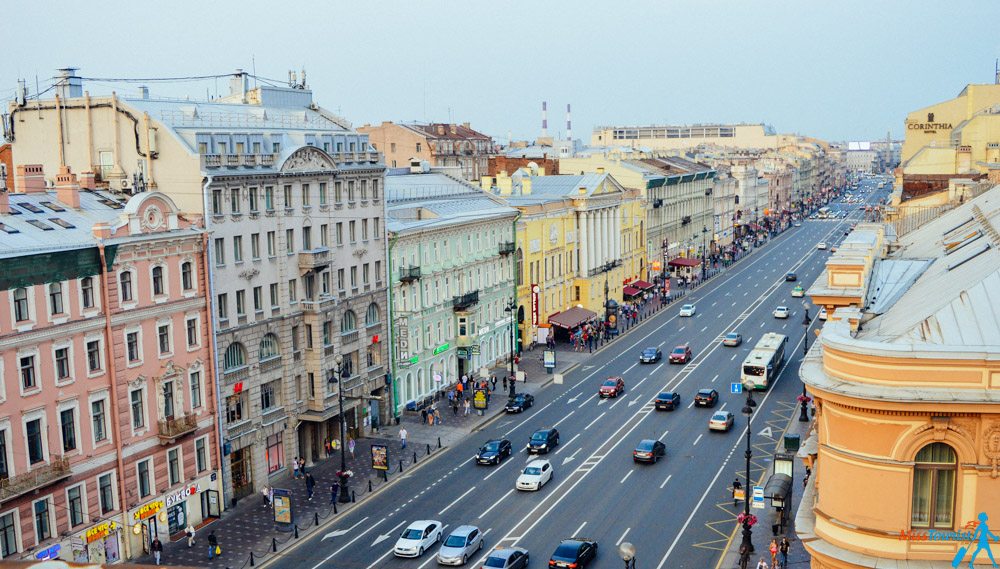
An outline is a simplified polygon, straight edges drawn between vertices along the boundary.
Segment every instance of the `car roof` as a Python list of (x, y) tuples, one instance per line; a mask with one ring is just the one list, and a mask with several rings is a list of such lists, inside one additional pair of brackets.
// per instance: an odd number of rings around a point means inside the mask
[(637, 446), (651, 446), (657, 442), (659, 442), (654, 439), (644, 439), (639, 442)]
[(727, 336), (737, 336), (740, 334), (737, 332), (731, 332), (727, 333)]
[(541, 428), (543, 429), (538, 429), (532, 434), (541, 433), (547, 433), (553, 430), (552, 428)]
[(680, 349), (687, 349), (689, 345), (686, 343), (685, 344), (681, 344), (674, 347), (675, 350)]
[(658, 396), (671, 396), (675, 395), (675, 392), (669, 391), (663, 391), (658, 394)]
[(449, 535), (463, 535), (467, 536), (473, 531), (478, 531), (479, 529), (478, 527), (471, 525), (463, 525), (454, 529)]
[(787, 310), (788, 308), (788, 307), (784, 305), (780, 305), (776, 308), (778, 309), (782, 309)]
[(689, 303), (682, 305), (682, 308), (691, 307), (696, 306), (692, 303)]
[(491, 439), (487, 440), (484, 444), (495, 443), (493, 442), (498, 443), (507, 442), (507, 440), (505, 439), (493, 438), (495, 439)]
[(596, 540), (589, 538), (577, 537), (574, 537), (561, 540), (560, 545), (565, 544), (576, 542), (581, 544), (586, 543), (596, 543)]
[(510, 557), (515, 551), (523, 553), (526, 553), (526, 550), (522, 548), (504, 548), (502, 549), (496, 549), (489, 553), (489, 557), (494, 557), (502, 559), (506, 559)]
[(544, 459), (534, 459), (526, 465), (526, 467), (535, 466), (541, 467), (545, 464), (550, 464), (548, 460)]
[(713, 414), (713, 418), (720, 415), (727, 417), (732, 413), (728, 411), (717, 411)]
[(705, 389), (701, 389), (697, 392), (700, 394), (709, 394), (716, 390), (707, 388)]
[(654, 351), (658, 350), (658, 347), (653, 346), (649, 346), (649, 347), (644, 348), (644, 351)]
[(422, 530), (433, 524), (440, 526), (442, 524), (438, 521), (434, 520), (418, 520), (413, 522), (406, 527), (409, 529), (420, 529)]

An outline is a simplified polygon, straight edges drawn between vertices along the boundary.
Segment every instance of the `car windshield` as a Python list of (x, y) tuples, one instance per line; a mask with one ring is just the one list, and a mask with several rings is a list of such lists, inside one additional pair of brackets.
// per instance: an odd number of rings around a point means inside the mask
[(547, 439), (547, 432), (545, 431), (541, 431), (534, 433), (532, 436), (532, 440), (537, 441), (543, 441)]
[(778, 309), (776, 310), (781, 311), (785, 311), (789, 310), (786, 308), (788, 307), (780, 306), (776, 308)]
[(663, 392), (665, 393), (660, 393), (657, 397), (662, 400), (667, 400), (672, 399), (673, 395), (672, 393), (668, 392)]
[(724, 413), (718, 413), (714, 415), (713, 414), (712, 420), (715, 421), (724, 421), (728, 418), (727, 417)]
[(461, 535), (453, 534), (449, 536), (444, 545), (448, 547), (464, 547), (466, 543), (466, 535)]
[(579, 548), (579, 544), (575, 542), (561, 544), (555, 551), (552, 557), (559, 557), (571, 559), (575, 559)]
[(402, 539), (417, 540), (422, 539), (423, 531), (419, 529), (411, 528), (407, 528), (402, 535)]
[(529, 475), (539, 475), (541, 471), (541, 467), (528, 467), (524, 469), (524, 474)]
[(612, 387), (616, 386), (616, 380), (611, 379), (607, 379), (603, 384), (605, 386)]
[(678, 347), (673, 350), (674, 355), (675, 354), (684, 354), (685, 352), (685, 348), (681, 347)]
[(738, 336), (738, 334), (734, 333), (730, 333), (726, 335), (727, 340), (728, 339), (736, 339)]
[(683, 311), (684, 310), (689, 310), (694, 308), (694, 305), (690, 304), (686, 304), (682, 306)]
[(485, 567), (496, 568), (504, 568), (506, 560), (503, 558), (494, 556), (490, 556), (486, 561), (484, 565)]
[(709, 396), (711, 395), (711, 391), (709, 390), (700, 390), (698, 393), (699, 396)]
[(644, 355), (654, 355), (656, 352), (656, 348), (645, 348), (643, 352)]
[(489, 452), (495, 452), (498, 450), (500, 445), (498, 441), (489, 442), (483, 446), (483, 450)]

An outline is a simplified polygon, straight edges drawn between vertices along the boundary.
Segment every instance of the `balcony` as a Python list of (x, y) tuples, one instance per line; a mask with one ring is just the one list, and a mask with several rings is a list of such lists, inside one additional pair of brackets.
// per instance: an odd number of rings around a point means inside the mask
[(479, 302), (479, 291), (477, 290), (453, 298), (453, 307), (455, 311), (466, 311)]
[(259, 159), (260, 165), (265, 167), (269, 167), (273, 166), (275, 158), (275, 154), (263, 154), (259, 155)]
[(354, 331), (346, 332), (341, 334), (341, 341), (342, 345), (357, 342), (359, 338), (359, 331), (355, 330)]
[(240, 166), (240, 155), (236, 154), (225, 154), (224, 157), (224, 162), (225, 166), (232, 168)]
[(514, 242), (502, 242), (499, 246), (499, 254), (502, 256), (513, 254), (515, 251), (516, 246)]
[(241, 165), (245, 167), (256, 167), (257, 163), (257, 156), (252, 154), (246, 154), (240, 155), (241, 161)]
[(690, 223), (692, 219), (691, 216), (686, 216), (682, 217), (681, 222), (682, 225), (686, 225)]
[(193, 432), (198, 428), (196, 415), (188, 414), (170, 419), (160, 420), (158, 423), (158, 435), (161, 445), (173, 444), (177, 439)]
[(327, 267), (330, 262), (330, 253), (328, 248), (319, 248), (301, 252), (298, 257), (299, 265), (300, 270), (305, 272), (310, 271), (319, 271)]
[(421, 279), (421, 271), (420, 267), (409, 267), (407, 268), (401, 268), (399, 280), (402, 282), (412, 282)]
[(41, 464), (24, 473), (0, 481), (0, 503), (33, 491), (68, 477), (71, 475), (69, 460), (60, 456), (52, 456), (48, 464)]
[(201, 156), (202, 163), (202, 167), (206, 169), (213, 168), (219, 168), (221, 165), (221, 155), (217, 154), (206, 154)]

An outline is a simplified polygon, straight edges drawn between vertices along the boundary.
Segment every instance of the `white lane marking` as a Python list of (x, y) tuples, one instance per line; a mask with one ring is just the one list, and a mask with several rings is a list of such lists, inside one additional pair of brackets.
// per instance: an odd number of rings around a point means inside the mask
[(631, 528), (626, 528), (626, 529), (622, 535), (614, 545), (619, 546), (623, 541), (629, 532)]
[(595, 397), (596, 397), (596, 394), (592, 394), (592, 395), (581, 403), (577, 408), (581, 408), (586, 405)]
[(627, 479), (634, 471), (635, 470), (629, 470), (629, 472), (624, 476), (620, 482), (620, 483), (624, 483)]
[(721, 313), (717, 314), (717, 319), (722, 318), (723, 314), (723, 313), (719, 312)]
[(663, 489), (670, 480), (672, 476), (673, 475), (668, 475), (668, 476), (660, 486), (660, 487), (658, 488)]
[(701, 332), (703, 332), (707, 330), (708, 326), (706, 326), (701, 329)]
[(579, 536), (584, 527), (585, 527), (587, 523), (586, 521), (582, 523), (572, 535), (577, 536)]
[(606, 413), (607, 412), (602, 412), (601, 414), (587, 425), (584, 430), (588, 430), (591, 426), (603, 417)]
[(622, 394), (621, 396), (617, 397), (615, 402), (611, 405), (609, 406), (609, 410), (612, 409), (627, 397), (628, 394)]
[(719, 375), (720, 374), (716, 374), (711, 381), (713, 383), (718, 379)]
[(666, 430), (659, 438), (658, 440), (662, 442), (668, 434), (670, 430)]
[(562, 422), (569, 418), (575, 411), (571, 411), (571, 412), (555, 423), (554, 422), (553, 427), (557, 426)]
[(632, 387), (632, 389), (636, 389), (637, 388), (649, 378), (649, 376), (646, 376)]
[(408, 522), (402, 521), (392, 528), (383, 533), (379, 535), (373, 543), (371, 547), (375, 546), (382, 541), (392, 536), (396, 530)]
[(733, 307), (735, 307), (737, 303), (734, 301), (732, 304)]
[(623, 375), (628, 372), (632, 369), (638, 365), (637, 361), (636, 363), (634, 363), (628, 368), (623, 373)]
[(703, 436), (703, 432), (702, 434), (699, 434), (692, 446), (694, 446), (698, 444)]
[(555, 454), (559, 454), (558, 453), (569, 445), (579, 437), (581, 435), (578, 433), (572, 437), (568, 442), (564, 444), (560, 444), (559, 449), (555, 450)]
[(394, 549), (390, 549), (383, 554), (370, 565), (369, 565), (367, 569), (373, 569), (377, 567), (381, 566), (383, 560), (387, 557), (392, 554), (393, 550)]
[(349, 528), (345, 530), (336, 530), (329, 533), (324, 536), (323, 540), (329, 537), (338, 537), (348, 533), (366, 520), (368, 519), (367, 515), (366, 517), (359, 521)]
[(722, 411), (725, 409), (727, 403), (723, 403), (723, 405), (721, 406), (719, 410)]
[(744, 296), (747, 296), (749, 291), (745, 291), (747, 292), (744, 292)]
[(508, 459), (500, 464), (492, 468), (492, 472), (491, 472), (482, 479), (487, 480), (490, 478), (506, 465), (513, 462), (513, 457), (508, 457)]
[(716, 306), (717, 302), (718, 301), (714, 302), (713, 302), (711, 306), (713, 307)]
[(508, 492), (497, 501), (479, 515), (477, 519), (481, 519), (485, 517), (490, 511), (498, 505), (505, 502), (506, 500), (515, 490), (513, 487)]
[(689, 409), (693, 407), (696, 400), (692, 399), (691, 403), (689, 403), (688, 407)]
[[(324, 564), (372, 530), (385, 520), (385, 517), (376, 522), (368, 526), (368, 528), (336, 550), (317, 564), (312, 567), (312, 569), (320, 569)], [(368, 519), (367, 515), (365, 518), (358, 522), (358, 524)]]
[(468, 490), (453, 501), (440, 511), (438, 515), (442, 515), (446, 511), (449, 509), (475, 489), (475, 485)]
[(762, 328), (766, 325), (765, 324), (763, 321), (760, 325), (761, 329)]

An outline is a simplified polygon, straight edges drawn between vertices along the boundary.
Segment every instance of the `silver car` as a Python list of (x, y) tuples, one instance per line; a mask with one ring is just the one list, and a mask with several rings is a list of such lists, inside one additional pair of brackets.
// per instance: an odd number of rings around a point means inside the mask
[(460, 566), (466, 563), (470, 555), (482, 549), (484, 545), (483, 534), (477, 526), (464, 525), (457, 528), (446, 538), (437, 555), (437, 562), (442, 565)]

